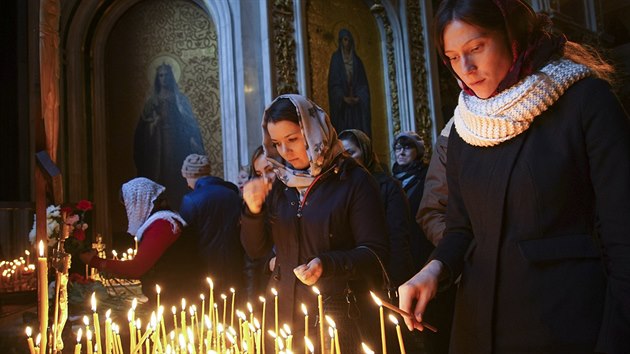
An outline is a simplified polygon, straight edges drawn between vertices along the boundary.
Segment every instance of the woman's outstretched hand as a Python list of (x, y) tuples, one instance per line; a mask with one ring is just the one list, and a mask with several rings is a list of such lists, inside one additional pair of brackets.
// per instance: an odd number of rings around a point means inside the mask
[(424, 330), (424, 326), (421, 323), (423, 319), (422, 316), (426, 308), (427, 304), (436, 294), (438, 287), (438, 280), (443, 266), (441, 262), (436, 260), (432, 260), (419, 272), (409, 280), (399, 287), (399, 304), (401, 309), (413, 315), (413, 318), (404, 317), (405, 323), (411, 332), (413, 329)]
[(300, 265), (293, 270), (295, 275), (300, 281), (306, 285), (310, 286), (316, 283), (321, 276), (323, 271), (323, 267), (320, 258), (315, 258), (307, 264)]
[(261, 210), (265, 199), (272, 187), (272, 183), (269, 179), (264, 177), (255, 178), (245, 183), (243, 187), (243, 198), (249, 209), (253, 214), (258, 214)]

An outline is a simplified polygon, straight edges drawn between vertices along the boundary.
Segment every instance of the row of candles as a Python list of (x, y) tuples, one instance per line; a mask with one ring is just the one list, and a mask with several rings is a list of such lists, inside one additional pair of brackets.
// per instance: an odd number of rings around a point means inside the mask
[(36, 288), (35, 265), (30, 263), (30, 252), (25, 250), (26, 259), (22, 256), (11, 261), (0, 261), (0, 292), (9, 292), (33, 290)]
[[(274, 319), (273, 328), (264, 333), (267, 327), (265, 317), (267, 301), (265, 297), (260, 296), (262, 322), (255, 317), (252, 303), (247, 303), (248, 317), (246, 313), (234, 308), (236, 293), (235, 289), (230, 288), (231, 298), (231, 311), (228, 319), (228, 296), (223, 294), (215, 301), (213, 281), (208, 277), (209, 297), (206, 307), (206, 298), (203, 294), (199, 295), (201, 315), (196, 304), (187, 305), (186, 299), (181, 299), (181, 309), (171, 306), (172, 320), (167, 321), (173, 326), (167, 335), (165, 309), (160, 303), (161, 286), (156, 285), (156, 307), (143, 328), (141, 318), (136, 318), (137, 299), (134, 299), (127, 314), (129, 337), (128, 354), (175, 353), (228, 353), (232, 354), (249, 353), (265, 353), (265, 337), (274, 342), (275, 354), (293, 353), (296, 349), (290, 327), (286, 324), (279, 326), (278, 319), (278, 292), (272, 288), (274, 304)], [(102, 332), (95, 294), (91, 294), (92, 326), (87, 315), (83, 319), (85, 330), (79, 328), (74, 353), (81, 354), (84, 342), (87, 354), (124, 354), (120, 333), (121, 326), (111, 320), (111, 310), (107, 310), (104, 323), (106, 328)], [(341, 354), (338, 331), (332, 318), (324, 314), (322, 293), (313, 285), (312, 290), (317, 297), (318, 309), (319, 322), (319, 335), (321, 354), (325, 354), (326, 341), (329, 340), (329, 354)], [(387, 354), (384, 313), (384, 307), (402, 315), (410, 315), (396, 307), (381, 300), (372, 293), (373, 298), (379, 308), (382, 349), (383, 354)], [(46, 347), (46, 326), (40, 326), (40, 333), (33, 342), (32, 328), (27, 327), (26, 332), (30, 354), (39, 354), (46, 353), (40, 349)], [(303, 303), (301, 307), (304, 314), (304, 339), (299, 343), (305, 354), (314, 353), (314, 346), (310, 338), (307, 308)], [(401, 353), (406, 353), (399, 324), (395, 316), (388, 316), (395, 326)], [(364, 353), (374, 353), (367, 345), (363, 344)], [(47, 323), (47, 317), (40, 315), (40, 323)], [(235, 313), (238, 323), (235, 328)], [(328, 325), (328, 336), (325, 332)], [(221, 312), (220, 300), (223, 304)]]

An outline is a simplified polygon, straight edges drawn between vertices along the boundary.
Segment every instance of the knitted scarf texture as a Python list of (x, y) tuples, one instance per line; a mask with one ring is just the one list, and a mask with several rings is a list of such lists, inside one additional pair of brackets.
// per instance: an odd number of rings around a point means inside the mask
[(494, 146), (511, 139), (526, 131), (534, 119), (545, 111), (557, 101), (572, 84), (591, 74), (590, 68), (566, 59), (560, 59), (549, 63), (536, 72), (526, 77), (513, 86), (490, 98), (484, 100), (461, 91), (455, 112), (454, 119), (455, 128), (464, 141), (472, 146), (487, 147)]

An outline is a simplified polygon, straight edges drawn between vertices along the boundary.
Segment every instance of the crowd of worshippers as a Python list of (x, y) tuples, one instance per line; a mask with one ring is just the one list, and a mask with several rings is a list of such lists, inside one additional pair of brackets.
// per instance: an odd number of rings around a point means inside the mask
[[(535, 13), (524, 0), (443, 0), (433, 21), (438, 53), (462, 89), (456, 110), (434, 143), (432, 156), (425, 156), (425, 144), (415, 131), (398, 133), (391, 146), (392, 168), (378, 159), (369, 135), (355, 128), (336, 132), (327, 113), (306, 97), (294, 94), (281, 95), (268, 105), (262, 117), (262, 143), (252, 156), (248, 180), (240, 187), (212, 174), (208, 156), (193, 154), (182, 160), (181, 174), (190, 189), (179, 205), (169, 206), (164, 196), (165, 186), (139, 176), (123, 185), (121, 194), (129, 221), (128, 232), (140, 241), (137, 257), (127, 262), (97, 258), (94, 253), (82, 254), (83, 261), (99, 270), (142, 280), (143, 286), (163, 283), (174, 302), (183, 296), (197, 293), (189, 279), (199, 277), (199, 293), (206, 286), (202, 280), (211, 273), (216, 287), (245, 289), (245, 301), (254, 302), (273, 287), (281, 296), (279, 322), (294, 324), (296, 338), (304, 326), (300, 304), (318, 308), (311, 287), (315, 284), (324, 296), (325, 312), (336, 320), (342, 353), (356, 353), (362, 341), (379, 348), (378, 318), (368, 291), (378, 291), (413, 316), (404, 318), (408, 328), (421, 330), (404, 333), (408, 353), (626, 353), (630, 352), (630, 159), (630, 123), (611, 87), (612, 68), (593, 52), (551, 30), (548, 16)], [(423, 331), (426, 322), (438, 327), (438, 333)], [(316, 332), (318, 317), (311, 315), (308, 325)]]

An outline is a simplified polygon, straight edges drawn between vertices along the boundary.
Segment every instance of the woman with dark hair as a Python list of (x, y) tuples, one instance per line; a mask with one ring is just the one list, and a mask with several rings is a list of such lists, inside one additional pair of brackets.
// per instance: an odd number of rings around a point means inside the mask
[[(243, 195), (246, 206), (242, 216), (241, 240), (248, 255), (253, 258), (265, 257), (274, 246), (276, 259), (268, 287), (277, 289), (280, 298), (279, 309), (280, 323), (294, 324), (295, 337), (299, 338), (303, 320), (300, 304), (305, 303), (311, 312), (317, 309), (316, 297), (310, 287), (315, 284), (323, 295), (325, 312), (333, 317), (338, 327), (342, 352), (350, 353), (359, 350), (361, 340), (376, 345), (378, 319), (365, 320), (377, 313), (368, 291), (381, 287), (381, 264), (387, 262), (387, 246), (385, 218), (376, 183), (369, 173), (346, 154), (326, 113), (311, 101), (299, 95), (283, 95), (274, 100), (264, 113), (262, 125), (264, 151), (277, 177), (272, 183), (269, 178), (254, 178), (245, 185)], [(311, 316), (310, 326), (314, 326), (316, 316)]]
[(389, 254), (390, 262), (386, 265), (393, 286), (399, 286), (413, 274), (413, 269), (410, 247), (410, 237), (413, 223), (407, 199), (400, 183), (383, 170), (378, 158), (372, 147), (371, 139), (362, 131), (350, 128), (339, 133), (339, 138), (348, 154), (349, 154), (369, 171), (379, 185), (380, 195), (386, 214), (389, 242)]
[[(190, 257), (194, 253), (194, 242), (180, 236), (186, 223), (179, 214), (171, 210), (165, 197), (165, 187), (143, 177), (138, 177), (123, 184), (121, 194), (128, 218), (128, 233), (133, 236), (139, 241), (137, 253), (133, 259), (124, 261), (98, 258), (94, 250), (80, 255), (82, 261), (104, 273), (118, 277), (141, 280), (143, 293), (147, 295), (155, 293), (155, 284), (165, 290), (162, 296), (164, 303), (177, 304), (182, 297), (197, 297), (204, 284), (203, 280), (206, 274), (196, 274), (200, 268)], [(190, 282), (190, 278), (199, 280)]]
[(193, 154), (206, 155), (200, 129), (189, 100), (179, 89), (170, 64), (163, 64), (157, 67), (152, 91), (144, 106), (142, 113), (136, 127), (134, 139), (134, 160), (138, 176), (146, 177), (167, 187), (166, 196), (170, 204), (174, 206), (180, 206), (182, 197), (188, 192), (186, 182), (181, 178), (180, 171), (181, 164), (188, 155)]
[(436, 14), (435, 31), (439, 51), (446, 64), (464, 86), (454, 116), (454, 128), (449, 135), (447, 172), (448, 194), (446, 230), (429, 263), (416, 275), (400, 288), (401, 307), (415, 314), (415, 318), (406, 319), (408, 326), (422, 329), (421, 321), (428, 301), (442, 288), (450, 285), (461, 275), (457, 296), (450, 349), (451, 353), (630, 353), (630, 217), (630, 126), (628, 118), (607, 82), (611, 69), (598, 56), (550, 31), (549, 21), (545, 15), (535, 13), (524, 0), (448, 0), (442, 2)]

